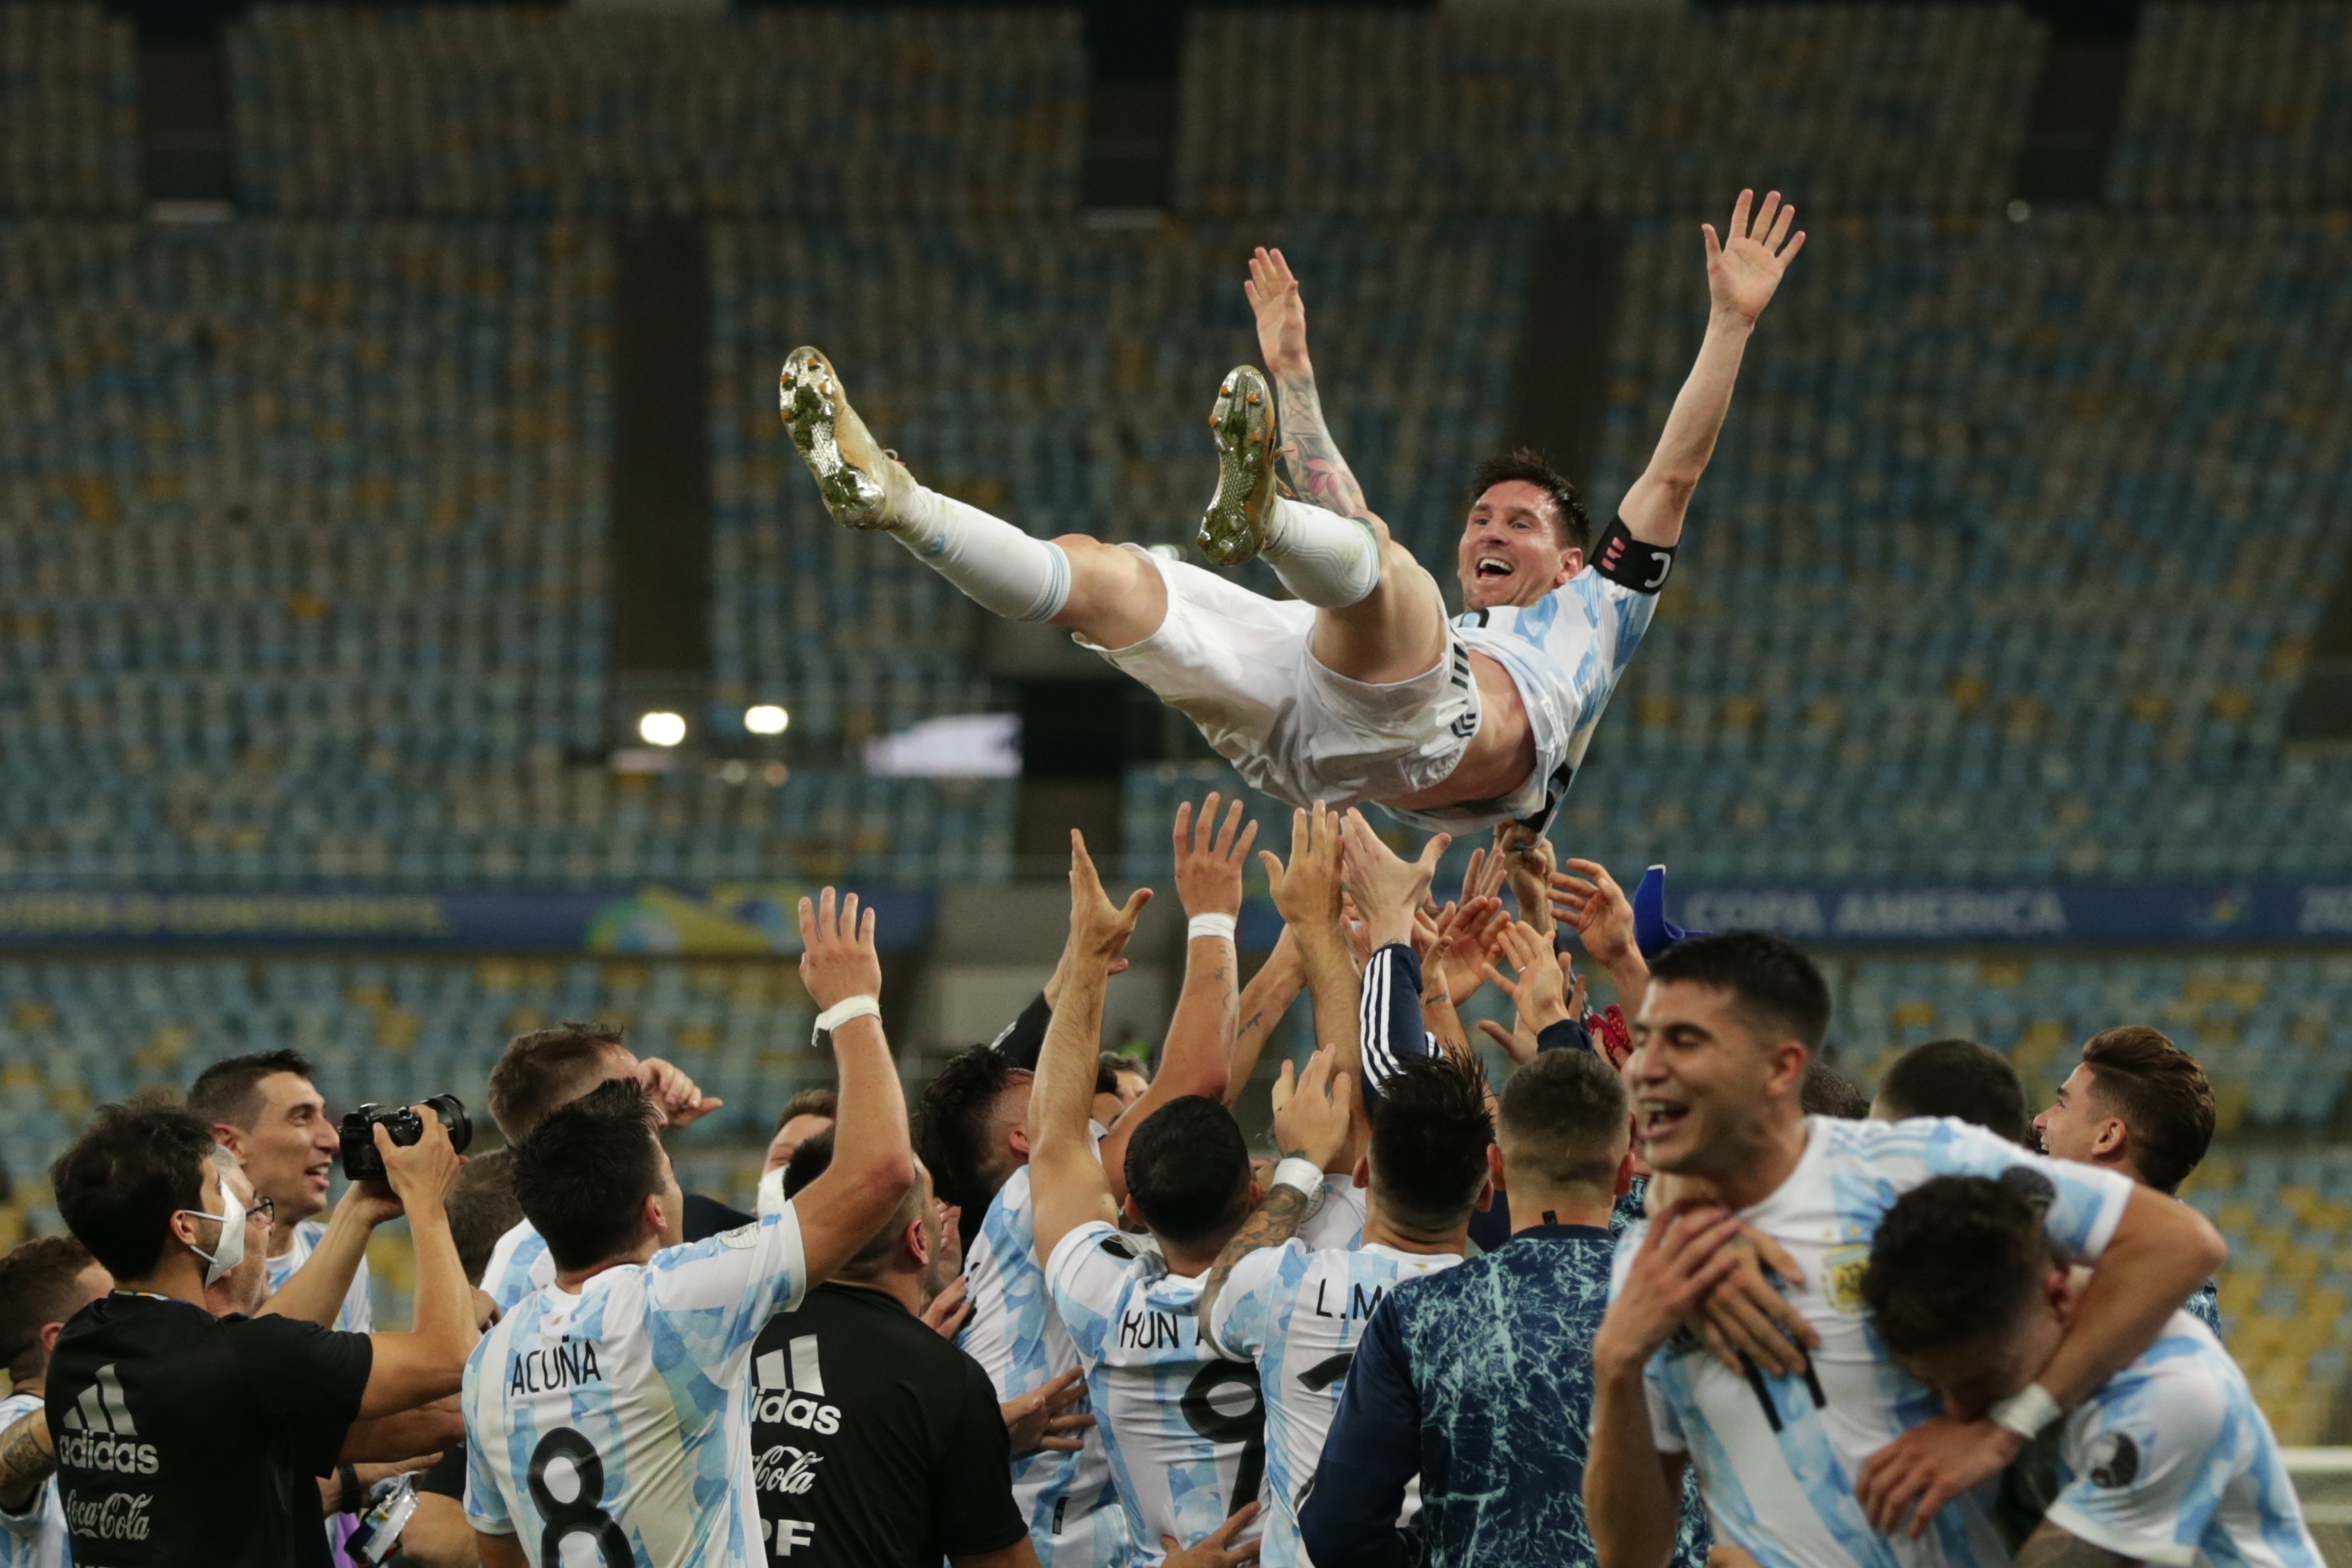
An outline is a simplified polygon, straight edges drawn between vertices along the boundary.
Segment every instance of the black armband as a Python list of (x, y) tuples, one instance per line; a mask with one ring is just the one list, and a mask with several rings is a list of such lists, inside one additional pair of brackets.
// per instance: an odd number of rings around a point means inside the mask
[(1651, 544), (1634, 539), (1621, 518), (1615, 518), (1604, 532), (1592, 560), (1599, 575), (1642, 594), (1655, 595), (1662, 589), (1673, 567), (1675, 548)]

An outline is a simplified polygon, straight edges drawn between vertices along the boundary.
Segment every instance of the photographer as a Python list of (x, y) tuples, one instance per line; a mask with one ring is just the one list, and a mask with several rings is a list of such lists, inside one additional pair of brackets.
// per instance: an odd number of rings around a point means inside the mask
[(139, 1568), (328, 1565), (314, 1478), (333, 1472), (352, 1423), (406, 1412), (456, 1392), (477, 1332), (472, 1301), (441, 1205), (460, 1164), (444, 1127), (428, 1113), (417, 1144), (398, 1146), (382, 1126), (373, 1132), (391, 1189), (408, 1213), (417, 1257), (415, 1333), (366, 1335), (338, 1332), (285, 1315), (215, 1318), (205, 1307), (207, 1287), (238, 1277), (248, 1247), (244, 1177), (202, 1121), (171, 1106), (105, 1106), (50, 1173), (58, 1207), (72, 1232), (115, 1278), (116, 1290), (77, 1313), (60, 1335), (50, 1364), (45, 1412), (55, 1443), (59, 1496), (75, 1559)]

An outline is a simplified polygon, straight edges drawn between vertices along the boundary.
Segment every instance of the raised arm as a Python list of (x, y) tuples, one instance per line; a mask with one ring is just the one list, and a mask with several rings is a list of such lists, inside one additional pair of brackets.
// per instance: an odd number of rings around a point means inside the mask
[(1246, 1089), (1267, 1039), (1305, 986), (1304, 974), (1294, 934), (1286, 924), (1272, 952), (1242, 992), (1238, 1006), (1239, 1021), (1229, 1062), (1224, 1102), (1231, 1107)]
[(55, 1471), (56, 1458), (44, 1409), (36, 1408), (20, 1416), (0, 1434), (0, 1510), (19, 1515), (26, 1510), (45, 1480)]
[(1274, 902), (1296, 937), (1312, 1007), (1317, 1043), (1338, 1049), (1338, 1068), (1360, 1083), (1362, 1075), (1358, 1012), (1360, 981), (1341, 925), (1341, 841), (1339, 818), (1318, 801), (1308, 810), (1295, 810), (1290, 860), (1286, 866), (1270, 851), (1259, 850)]
[(804, 985), (822, 1014), (859, 999), (873, 1005), (863, 1016), (845, 1018), (829, 1030), (838, 1078), (835, 1157), (825, 1171), (793, 1199), (809, 1281), (822, 1281), (856, 1253), (896, 1210), (915, 1180), (908, 1122), (902, 1088), (878, 1013), (881, 972), (875, 940), (875, 914), (852, 893), (842, 899), (836, 912), (835, 889), (824, 888), (815, 902), (803, 897), (797, 912), (803, 947), (799, 971)]
[(1307, 342), (1305, 313), (1298, 283), (1279, 249), (1256, 248), (1244, 289), (1254, 311), (1265, 368), (1274, 382), (1284, 446), (1284, 464), (1292, 488), (1303, 500), (1343, 516), (1372, 518), (1360, 486), (1339, 451), (1321, 410)]
[(1747, 341), (1760, 312), (1770, 300), (1788, 265), (1803, 247), (1804, 231), (1790, 232), (1795, 208), (1782, 205), (1779, 192), (1769, 192), (1750, 224), (1752, 191), (1741, 191), (1730, 220), (1728, 244), (1722, 242), (1712, 225), (1703, 225), (1711, 305), (1708, 323), (1696, 363), (1674, 404), (1650, 464), (1622, 500), (1618, 514), (1635, 541), (1668, 549), (1677, 545), (1691, 497), (1714, 452), (1728, 408)]
[(408, 1217), (415, 1258), (415, 1327), (408, 1334), (372, 1334), (372, 1368), (357, 1413), (362, 1420), (392, 1415), (459, 1392), (464, 1366), (479, 1335), (472, 1287), (458, 1255), (446, 1209), (446, 1196), (463, 1163), (438, 1116), (422, 1115), (423, 1135), (415, 1145), (395, 1145), (383, 1124), (373, 1130), (390, 1188)]
[(1261, 1204), (1221, 1251), (1205, 1279), (1196, 1313), (1204, 1336), (1216, 1321), (1214, 1308), (1235, 1266), (1250, 1252), (1286, 1242), (1295, 1235), (1327, 1167), (1349, 1141), (1355, 1095), (1354, 1083), (1334, 1068), (1335, 1052), (1328, 1046), (1315, 1051), (1298, 1079), (1296, 1089), (1274, 1112), (1274, 1134), (1281, 1160), (1275, 1181)]
[(1575, 931), (1586, 952), (1611, 977), (1621, 1010), (1628, 1018), (1637, 1014), (1647, 988), (1649, 970), (1636, 942), (1633, 909), (1622, 888), (1600, 863), (1571, 858), (1567, 863), (1573, 872), (1554, 872), (1549, 876), (1551, 906), (1557, 921)]
[(1196, 824), (1189, 802), (1179, 805), (1174, 826), (1176, 882), (1188, 926), (1184, 984), (1170, 1024), (1157, 1070), (1147, 1091), (1118, 1118), (1100, 1149), (1101, 1161), (1115, 1196), (1124, 1201), (1123, 1153), (1135, 1129), (1169, 1100), (1189, 1095), (1225, 1099), (1236, 1026), (1238, 967), (1234, 928), (1242, 906), (1244, 865), (1258, 827), (1242, 822), (1243, 802), (1236, 796), (1220, 826), (1217, 816), (1221, 796), (1213, 791), (1203, 803)]
[(1027, 1114), (1035, 1253), (1045, 1262), (1069, 1232), (1091, 1221), (1117, 1224), (1118, 1205), (1104, 1164), (1092, 1145), (1088, 1122), (1098, 1058), (1104, 995), (1111, 962), (1122, 953), (1151, 890), (1139, 888), (1123, 907), (1111, 905), (1079, 832), (1072, 830), (1071, 915), (1064, 963), (1064, 986), (1040, 1054)]
[(373, 1228), (403, 1214), (401, 1200), (381, 1183), (352, 1183), (337, 1205), (322, 1237), (300, 1268), (262, 1304), (257, 1315), (280, 1315), (332, 1329), (362, 1262)]

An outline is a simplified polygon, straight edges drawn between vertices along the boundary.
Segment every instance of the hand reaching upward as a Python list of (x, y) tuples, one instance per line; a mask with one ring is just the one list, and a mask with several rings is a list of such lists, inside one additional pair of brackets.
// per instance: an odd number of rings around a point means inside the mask
[(1202, 804), (1197, 822), (1193, 821), (1191, 802), (1180, 803), (1174, 822), (1175, 877), (1181, 904), (1188, 917), (1205, 914), (1238, 915), (1243, 904), (1243, 872), (1259, 831), (1256, 822), (1242, 823), (1244, 804), (1238, 795), (1234, 798), (1220, 826), (1217, 819), (1221, 795), (1213, 791)]
[(1726, 245), (1711, 224), (1703, 224), (1711, 300), (1715, 309), (1753, 322), (1773, 296), (1790, 261), (1801, 250), (1806, 237), (1804, 230), (1790, 234), (1795, 208), (1782, 204), (1780, 192), (1769, 192), (1750, 224), (1751, 190), (1743, 190), (1738, 198), (1728, 228), (1731, 238)]
[(1073, 955), (1100, 963), (1107, 973), (1110, 963), (1122, 955), (1143, 909), (1153, 895), (1150, 888), (1136, 889), (1123, 907), (1111, 903), (1078, 829), (1071, 830), (1072, 858), (1070, 874), (1071, 910), (1068, 949)]
[(1264, 367), (1271, 376), (1307, 372), (1309, 366), (1304, 307), (1298, 284), (1281, 251), (1260, 247), (1253, 253), (1244, 291), (1254, 311)]

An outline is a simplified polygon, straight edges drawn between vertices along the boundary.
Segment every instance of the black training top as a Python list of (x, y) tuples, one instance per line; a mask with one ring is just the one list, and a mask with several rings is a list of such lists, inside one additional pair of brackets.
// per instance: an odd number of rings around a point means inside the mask
[(48, 1373), (45, 1407), (58, 1457), (57, 1480), (75, 1564), (88, 1568), (328, 1568), (331, 1561), (314, 1478), (333, 1473), (347, 1429), (358, 1414), (373, 1361), (370, 1339), (280, 1317), (216, 1319), (197, 1305), (151, 1295), (117, 1291), (76, 1313), (60, 1333)]
[(770, 1562), (796, 1568), (939, 1568), (940, 1560), (1003, 1551), (1022, 1538), (1027, 1527), (1012, 1496), (1009, 1444), (995, 1391), (980, 1364), (882, 1291), (829, 1282), (809, 1291), (800, 1309), (773, 1318), (757, 1341), (754, 1361), (753, 1447), (758, 1503)]

